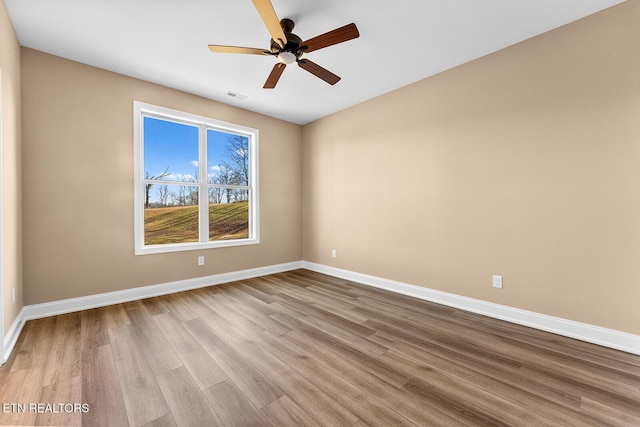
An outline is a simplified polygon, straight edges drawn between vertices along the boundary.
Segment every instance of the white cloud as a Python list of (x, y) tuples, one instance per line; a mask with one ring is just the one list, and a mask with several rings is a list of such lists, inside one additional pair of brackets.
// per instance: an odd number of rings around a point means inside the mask
[(166, 177), (166, 179), (171, 181), (188, 182), (197, 182), (197, 178), (190, 174), (183, 174), (177, 173), (179, 174), (171, 174)]
[(216, 172), (220, 172), (221, 170), (221, 166), (219, 165), (213, 165), (215, 166), (210, 166), (210, 170)]
[(199, 164), (198, 160), (195, 160), (191, 161), (191, 163), (194, 167), (198, 167), (199, 165)]

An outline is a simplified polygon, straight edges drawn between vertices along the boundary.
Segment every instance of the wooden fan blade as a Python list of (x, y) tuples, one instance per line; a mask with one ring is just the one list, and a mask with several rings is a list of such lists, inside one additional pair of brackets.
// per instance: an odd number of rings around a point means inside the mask
[(336, 29), (310, 39), (303, 42), (298, 50), (305, 52), (305, 53), (320, 49), (347, 41), (353, 39), (358, 38), (360, 34), (355, 24), (352, 23)]
[(280, 78), (283, 72), (287, 65), (283, 63), (276, 63), (263, 87), (265, 89), (273, 89), (276, 85)]
[(266, 26), (273, 40), (277, 42), (282, 48), (286, 44), (287, 40), (274, 9), (270, 0), (252, 0), (254, 5)]
[(302, 68), (318, 77), (331, 85), (336, 84), (341, 78), (322, 67), (311, 61), (306, 59), (298, 60), (298, 65)]
[(229, 53), (244, 54), (267, 55), (272, 54), (264, 49), (231, 46), (215, 45), (208, 45), (209, 50), (216, 53)]

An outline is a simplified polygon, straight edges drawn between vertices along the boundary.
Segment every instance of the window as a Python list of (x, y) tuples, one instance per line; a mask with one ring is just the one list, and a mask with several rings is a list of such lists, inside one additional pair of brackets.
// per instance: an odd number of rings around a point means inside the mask
[(253, 129), (135, 101), (134, 105), (135, 211), (135, 254), (143, 254), (251, 244), (259, 243), (258, 195), (258, 131)]

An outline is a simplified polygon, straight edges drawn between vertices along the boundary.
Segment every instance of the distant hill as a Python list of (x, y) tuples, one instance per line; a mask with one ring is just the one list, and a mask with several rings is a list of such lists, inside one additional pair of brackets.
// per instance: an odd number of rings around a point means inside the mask
[[(198, 206), (193, 206), (180, 207), (152, 208), (144, 210), (145, 221), (145, 245), (176, 243), (195, 242), (199, 241), (198, 216)], [(227, 240), (248, 238), (248, 201), (225, 204), (209, 204), (210, 240)]]

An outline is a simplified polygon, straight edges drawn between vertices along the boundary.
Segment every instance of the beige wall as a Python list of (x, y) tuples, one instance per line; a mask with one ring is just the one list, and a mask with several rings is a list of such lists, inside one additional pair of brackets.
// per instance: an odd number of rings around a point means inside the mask
[[(6, 34), (6, 12), (0, 7), (0, 65), (3, 69), (3, 176), (5, 235), (5, 283), (21, 283), (20, 228), (20, 67), (16, 58), (22, 57), (22, 88), (24, 275), (26, 305), (303, 259), (640, 335), (640, 219), (640, 33), (640, 1), (628, 1), (612, 9), (302, 127), (31, 50), (18, 51), (14, 33)], [(132, 103), (134, 99), (260, 129), (262, 245), (143, 256), (133, 256), (133, 184)], [(491, 274), (504, 275), (504, 290), (491, 288)], [(207, 265), (196, 267), (197, 255), (206, 255)], [(5, 314), (10, 323), (17, 312), (9, 307)], [(331, 258), (330, 249), (338, 249), (338, 258)]]
[[(1, 115), (1, 158), (2, 230), (2, 277), (4, 309), (4, 328), (6, 333), (23, 306), (22, 261), (22, 232), (21, 169), (21, 126), (20, 81), (20, 47), (7, 13), (4, 3), (0, 1), (0, 69), (2, 74), (0, 92), (2, 96)], [(16, 303), (12, 303), (12, 288), (16, 288)]]
[[(24, 283), (26, 304), (38, 303), (300, 260), (301, 256), (301, 131), (299, 126), (163, 87), (23, 48), (22, 53), (22, 99), (24, 195)], [(134, 256), (133, 191), (133, 100), (145, 102), (260, 129), (260, 159), (261, 241), (259, 245), (152, 255)], [(206, 266), (197, 267), (197, 255), (206, 255)]]
[[(306, 260), (640, 335), (640, 92), (640, 1), (628, 1), (614, 8), (307, 125), (303, 129), (303, 256)], [(504, 275), (504, 290), (492, 289), (491, 275)], [(337, 249), (338, 258), (331, 258), (331, 249)]]

